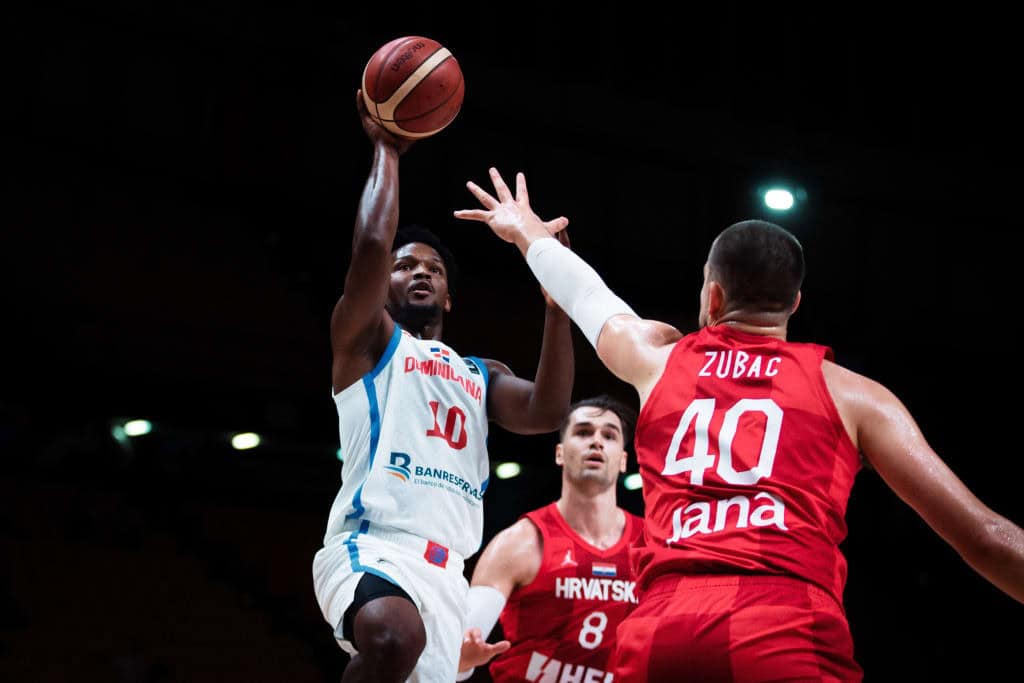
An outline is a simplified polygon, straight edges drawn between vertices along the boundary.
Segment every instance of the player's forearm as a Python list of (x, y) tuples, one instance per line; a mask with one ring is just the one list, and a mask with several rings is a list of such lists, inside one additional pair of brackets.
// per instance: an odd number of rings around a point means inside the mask
[(559, 307), (547, 306), (546, 310), (542, 345), (529, 408), (532, 422), (540, 429), (547, 431), (557, 429), (570, 402), (574, 378), (574, 360), (570, 322), (568, 317)]
[(374, 153), (370, 171), (358, 206), (352, 241), (352, 249), (344, 284), (344, 296), (337, 302), (331, 321), (331, 340), (334, 353), (345, 356), (362, 343), (363, 333), (380, 321), (386, 297), (386, 285), (392, 245), (397, 228), (398, 214), (398, 150), (378, 139), (374, 144)]
[(559, 243), (553, 238), (530, 240), (525, 253), (528, 264), (542, 286), (579, 327), (591, 344), (596, 348), (599, 335), (604, 324), (611, 317), (622, 314), (636, 315), (629, 306), (611, 291), (594, 269), (576, 254)]
[(373, 245), (383, 245), (390, 253), (390, 247), (396, 233), (399, 216), (399, 154), (398, 150), (382, 141), (376, 141), (370, 172), (359, 202), (355, 227), (353, 235), (353, 257), (357, 256), (364, 246)]
[(1024, 603), (1024, 530), (1002, 516), (995, 515), (988, 523), (980, 541), (972, 544), (970, 548), (965, 550), (961, 549), (961, 555), (968, 564), (997, 587), (1019, 602)]

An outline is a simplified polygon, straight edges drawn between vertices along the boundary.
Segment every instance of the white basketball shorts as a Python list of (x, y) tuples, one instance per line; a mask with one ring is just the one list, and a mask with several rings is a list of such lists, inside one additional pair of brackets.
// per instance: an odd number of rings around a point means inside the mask
[(371, 573), (391, 582), (406, 591), (419, 610), (426, 631), (426, 645), (408, 682), (413, 683), (451, 683), (456, 678), (467, 609), (468, 583), (463, 574), (465, 561), (455, 553), (426, 539), (403, 532), (373, 524), (366, 520), (353, 520), (345, 531), (332, 538), (314, 557), (313, 572), (315, 594), (325, 619), (332, 627), (341, 648), (352, 655), (357, 652), (341, 631), (345, 612), (352, 603), (357, 585), (364, 574)]

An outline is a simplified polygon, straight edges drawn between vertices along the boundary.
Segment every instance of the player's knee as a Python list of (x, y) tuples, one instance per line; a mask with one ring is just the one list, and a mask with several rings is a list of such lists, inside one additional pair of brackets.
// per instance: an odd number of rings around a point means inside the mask
[(412, 669), (426, 645), (426, 635), (423, 623), (416, 611), (400, 610), (407, 613), (375, 616), (360, 621), (357, 635), (360, 655), (381, 665), (400, 669)]
[(360, 652), (372, 659), (387, 662), (397, 662), (408, 659), (415, 661), (421, 653), (425, 644), (425, 638), (422, 634), (414, 634), (389, 628), (384, 628), (372, 633), (370, 637), (362, 644), (363, 648)]

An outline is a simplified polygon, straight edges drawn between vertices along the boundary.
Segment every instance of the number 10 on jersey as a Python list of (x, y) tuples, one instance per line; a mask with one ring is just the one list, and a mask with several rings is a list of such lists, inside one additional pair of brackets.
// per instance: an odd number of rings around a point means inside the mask
[[(441, 438), (454, 450), (461, 450), (467, 445), (466, 420), (465, 412), (457, 406), (451, 406), (445, 412), (438, 401), (429, 401), (428, 404), (431, 410), (433, 418), (433, 427), (426, 432), (426, 436)], [(444, 424), (443, 429), (440, 423), (443, 418)]]

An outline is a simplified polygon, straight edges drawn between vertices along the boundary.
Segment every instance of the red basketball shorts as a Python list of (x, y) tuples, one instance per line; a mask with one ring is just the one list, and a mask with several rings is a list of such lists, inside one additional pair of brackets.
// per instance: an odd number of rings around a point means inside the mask
[(801, 581), (784, 577), (758, 576), (706, 576), (684, 577), (674, 573), (657, 578), (641, 596), (639, 606), (618, 626), (616, 650), (612, 662), (615, 683), (679, 683), (689, 681), (705, 683), (832, 682), (862, 681), (863, 672), (853, 659), (853, 644), (843, 609), (827, 592)]

